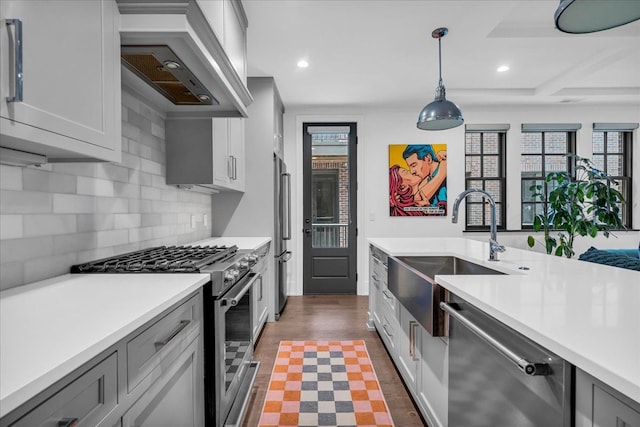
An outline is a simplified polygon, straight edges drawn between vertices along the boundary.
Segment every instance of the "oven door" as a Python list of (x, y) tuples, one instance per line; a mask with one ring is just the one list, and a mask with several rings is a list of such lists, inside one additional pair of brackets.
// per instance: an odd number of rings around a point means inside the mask
[(232, 406), (237, 406), (236, 398), (250, 367), (253, 357), (252, 326), (253, 322), (252, 297), (253, 287), (260, 276), (254, 273), (250, 273), (230, 288), (228, 292), (215, 301), (214, 319), (215, 327), (214, 345), (215, 357), (216, 418), (218, 427), (224, 425)]

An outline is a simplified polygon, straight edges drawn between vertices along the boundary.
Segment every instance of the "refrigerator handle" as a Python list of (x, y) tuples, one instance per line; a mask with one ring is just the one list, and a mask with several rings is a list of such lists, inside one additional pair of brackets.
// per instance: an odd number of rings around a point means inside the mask
[(281, 223), (282, 231), (282, 240), (291, 240), (291, 176), (288, 172), (281, 175), (282, 192), (283, 214), (283, 219)]

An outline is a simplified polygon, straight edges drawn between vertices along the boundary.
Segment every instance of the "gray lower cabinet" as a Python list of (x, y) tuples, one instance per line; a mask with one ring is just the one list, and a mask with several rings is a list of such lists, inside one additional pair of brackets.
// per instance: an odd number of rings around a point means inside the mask
[(417, 392), (417, 377), (420, 358), (419, 349), (419, 329), (421, 327), (411, 314), (401, 305), (399, 307), (399, 320), (400, 328), (397, 340), (397, 366), (403, 378), (408, 389), (414, 394)]
[(640, 427), (640, 403), (632, 400), (581, 370), (576, 368), (575, 427)]
[(175, 426), (190, 427), (203, 426), (203, 401), (201, 391), (202, 386), (199, 365), (199, 337), (181, 354), (163, 374), (122, 417), (122, 427), (171, 427)]
[(274, 294), (273, 281), (269, 265), (269, 261), (273, 259), (270, 249), (270, 244), (267, 244), (257, 250), (262, 256), (259, 262), (253, 268), (254, 272), (259, 275), (253, 288), (252, 296), (253, 316), (253, 340), (255, 346), (259, 336), (268, 318), (269, 312), (268, 296)]
[(418, 371), (418, 381), (416, 397), (416, 401), (423, 415), (430, 426), (448, 426), (448, 388), (449, 354), (448, 337), (434, 337), (423, 328), (419, 328), (420, 332), (420, 359)]
[(369, 316), (369, 324), (375, 327), (378, 331), (393, 360), (397, 363), (397, 354), (396, 347), (400, 325), (398, 321), (397, 307), (397, 303), (395, 298), (388, 289), (387, 282), (387, 269), (386, 265), (387, 255), (383, 252), (372, 246), (369, 260), (370, 270), (370, 275), (369, 279), (370, 287)]
[(11, 426), (27, 427), (42, 426), (51, 427), (79, 425), (98, 425), (117, 405), (117, 354), (113, 353), (64, 387)]
[(97, 427), (167, 426), (198, 427), (204, 426), (204, 400), (202, 322), (202, 289), (167, 310), (132, 333), (71, 374), (0, 420), (0, 427), (10, 426), (39, 427), (86, 426)]

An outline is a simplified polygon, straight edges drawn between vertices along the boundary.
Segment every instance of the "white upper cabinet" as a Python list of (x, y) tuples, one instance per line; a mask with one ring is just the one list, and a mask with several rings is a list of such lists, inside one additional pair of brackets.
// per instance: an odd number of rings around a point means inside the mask
[(167, 184), (203, 190), (224, 191), (238, 191), (243, 192), (245, 188), (244, 147), (244, 118), (193, 118), (191, 119), (167, 119), (166, 127)]
[(230, 62), (245, 85), (247, 84), (246, 55), (247, 32), (248, 22), (244, 9), (240, 0), (196, 0), (199, 6), (218, 39), (220, 40)]
[[(10, 1), (4, 0), (0, 4), (0, 17), (3, 23), (0, 34), (0, 146), (46, 156), (50, 161), (90, 160), (121, 161), (120, 41), (118, 30), (119, 14), (114, 0), (75, 1), (35, 0)], [(21, 84), (16, 72), (21, 68), (23, 77)], [(18, 97), (20, 90), (23, 98), (11, 101), (6, 98)]]

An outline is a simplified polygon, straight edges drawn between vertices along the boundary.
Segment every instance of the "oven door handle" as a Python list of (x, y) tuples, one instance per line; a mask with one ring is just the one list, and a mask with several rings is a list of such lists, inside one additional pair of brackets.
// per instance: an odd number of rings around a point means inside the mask
[(241, 298), (245, 295), (257, 280), (260, 275), (259, 273), (250, 273), (246, 276), (248, 276), (248, 283), (242, 287), (239, 291), (235, 292), (231, 291), (223, 299), (224, 303), (228, 303), (228, 305), (232, 306), (236, 306), (239, 302)]

